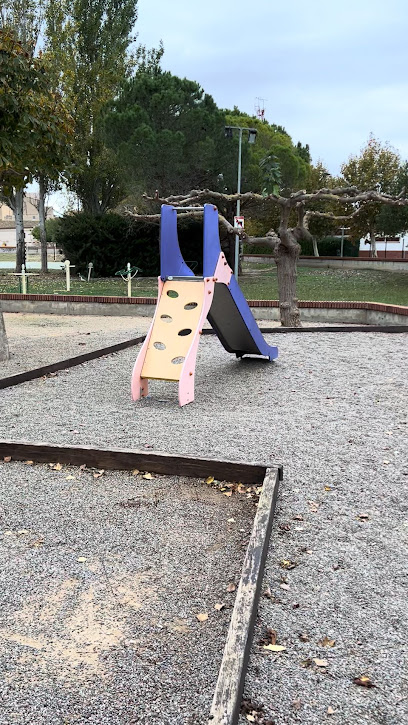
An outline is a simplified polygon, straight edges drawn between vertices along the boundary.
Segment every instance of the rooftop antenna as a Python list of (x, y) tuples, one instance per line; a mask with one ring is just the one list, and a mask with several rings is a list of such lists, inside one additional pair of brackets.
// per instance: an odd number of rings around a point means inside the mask
[(258, 119), (262, 121), (266, 120), (265, 119), (265, 100), (268, 100), (263, 98), (257, 97), (255, 100), (255, 114)]

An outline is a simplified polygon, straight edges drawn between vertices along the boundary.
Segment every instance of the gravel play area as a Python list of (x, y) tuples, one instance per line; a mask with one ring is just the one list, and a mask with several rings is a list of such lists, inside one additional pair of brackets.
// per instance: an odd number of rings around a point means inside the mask
[[(134, 404), (129, 397), (130, 374), (137, 352), (135, 348), (59, 373), (56, 377), (31, 382), (1, 392), (1, 437), (35, 441), (135, 448), (153, 445), (155, 450), (265, 463), (283, 463), (284, 469), (262, 596), (245, 693), (248, 702), (242, 723), (361, 725), (398, 725), (408, 722), (407, 639), (408, 510), (406, 492), (408, 481), (408, 334), (370, 333), (267, 335), (268, 341), (279, 346), (279, 359), (271, 364), (255, 360), (238, 360), (227, 354), (214, 336), (201, 340), (197, 363), (195, 403), (179, 409), (175, 385), (152, 381), (150, 398)], [(273, 642), (285, 648), (280, 652), (264, 648)]]
[(226, 495), (200, 480), (127, 472), (105, 472), (62, 466), (54, 461), (52, 466), (8, 462), (0, 463), (0, 546), (2, 562), (0, 577), (0, 723), (33, 725), (82, 723), (195, 725), (207, 722), (235, 595), (230, 591), (239, 579), (246, 541), (248, 541), (256, 508), (245, 492)]
[(23, 313), (4, 313), (4, 317), (10, 352), (10, 358), (6, 363), (2, 362), (0, 377), (8, 376), (75, 356), (145, 334), (152, 319), (145, 317), (126, 317), (66, 315)]

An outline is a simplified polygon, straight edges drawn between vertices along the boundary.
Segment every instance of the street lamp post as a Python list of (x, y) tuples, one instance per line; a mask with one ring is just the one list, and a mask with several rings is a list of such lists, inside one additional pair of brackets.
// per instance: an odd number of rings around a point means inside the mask
[[(238, 196), (241, 192), (242, 159), (242, 145), (243, 131), (248, 131), (248, 143), (255, 143), (257, 133), (257, 129), (245, 127), (225, 126), (225, 134), (227, 138), (232, 138), (233, 130), (238, 130), (239, 134), (238, 157), (238, 167), (237, 190)], [(235, 239), (234, 271), (234, 275), (237, 281), (238, 280), (239, 260), (239, 255), (240, 239), (238, 234), (236, 234)], [(236, 217), (240, 216), (240, 200), (238, 197), (236, 207)]]

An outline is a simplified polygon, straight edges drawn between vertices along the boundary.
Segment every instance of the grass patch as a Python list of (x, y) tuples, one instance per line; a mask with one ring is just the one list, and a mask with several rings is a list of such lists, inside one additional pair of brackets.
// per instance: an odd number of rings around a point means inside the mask
[[(297, 290), (299, 299), (317, 301), (323, 300), (334, 301), (369, 301), (408, 306), (408, 273), (403, 272), (366, 270), (350, 270), (298, 268), (298, 279)], [(65, 291), (65, 276), (59, 272), (51, 272), (47, 275), (32, 276), (29, 280), (29, 294), (59, 294), (109, 296), (127, 296), (127, 284), (120, 278), (95, 279), (88, 283), (73, 277), (71, 283), (71, 293)], [(278, 299), (276, 270), (269, 265), (264, 270), (244, 267), (244, 275), (240, 279), (240, 285), (247, 299)], [(148, 297), (155, 297), (157, 293), (157, 278), (136, 278), (132, 284), (133, 296)], [(19, 292), (19, 284), (16, 278), (8, 274), (0, 272), (0, 292)]]

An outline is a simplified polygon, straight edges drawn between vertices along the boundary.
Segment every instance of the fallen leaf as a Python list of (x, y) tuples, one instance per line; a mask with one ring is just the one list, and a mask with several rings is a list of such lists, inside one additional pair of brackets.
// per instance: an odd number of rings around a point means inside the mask
[(353, 679), (353, 683), (357, 685), (369, 688), (375, 687), (375, 686), (372, 682), (369, 677), (364, 675), (360, 675), (360, 676)]
[(285, 569), (289, 570), (295, 568), (297, 565), (297, 563), (290, 560), (285, 560), (285, 559), (280, 561), (280, 566)]
[(323, 639), (319, 640), (318, 645), (322, 647), (327, 647), (325, 646), (333, 647), (335, 644), (335, 640), (331, 639), (326, 636)]
[(203, 622), (207, 620), (208, 620), (208, 613), (200, 613), (196, 615), (196, 618), (199, 620), (197, 621)]
[(40, 538), (31, 544), (31, 547), (36, 548), (38, 548), (43, 545), (44, 541), (45, 540)]
[(285, 583), (281, 583), (280, 586), (280, 588), (286, 591), (287, 591), (291, 588), (290, 587), (289, 585)]
[(230, 523), (234, 523), (235, 521), (235, 519), (233, 518), (229, 518), (227, 521)]
[(274, 652), (281, 652), (286, 650), (287, 649), (285, 646), (273, 644), (263, 645), (263, 649)]
[(68, 475), (66, 478), (66, 480), (75, 480), (75, 477), (71, 475)]
[(12, 459), (12, 457), (10, 456), (5, 456), (3, 459), (4, 462), (10, 462)]
[(256, 722), (255, 718), (256, 717), (250, 714), (248, 714), (247, 713), (246, 718), (249, 722)]
[(236, 590), (236, 586), (233, 582), (229, 583), (226, 589), (228, 593), (234, 592)]
[(96, 479), (100, 477), (104, 474), (105, 470), (104, 469), (100, 469), (93, 473), (93, 477)]
[(301, 632), (299, 635), (299, 637), (300, 641), (304, 642), (308, 642), (309, 641), (309, 637), (306, 632)]
[(328, 661), (324, 659), (314, 658), (313, 657), (313, 662), (319, 667), (325, 667), (329, 665)]
[(144, 475), (143, 473), (143, 478), (149, 480), (153, 479), (153, 477), (151, 473), (147, 472)]
[(139, 474), (141, 472), (137, 469), (135, 469), (132, 471), (132, 475), (135, 476)]
[(224, 497), (225, 496), (230, 497), (232, 496), (232, 491), (227, 491), (223, 492)]
[(20, 535), (24, 535), (29, 533), (30, 532), (26, 529), (21, 529), (17, 531), (17, 534)]
[(310, 549), (306, 549), (306, 553), (308, 554), (312, 554), (313, 552), (314, 551)]
[(209, 484), (213, 483), (215, 479), (214, 478), (213, 476), (209, 476), (205, 481), (205, 483)]
[(327, 709), (327, 714), (330, 715), (334, 714), (335, 710), (330, 706)]
[(85, 470), (87, 466), (85, 465), (87, 464), (81, 464), (79, 467), (80, 470)]
[(34, 461), (30, 460), (27, 460), (23, 462), (25, 465), (33, 465)]
[(218, 611), (221, 611), (224, 607), (225, 609), (225, 604), (223, 603), (217, 603), (214, 605), (214, 609)]
[(83, 563), (87, 561), (86, 557), (81, 556), (77, 558), (77, 562), (79, 563)]
[(389, 460), (383, 460), (383, 464), (387, 465), (391, 462)]
[(9, 536), (13, 534), (14, 533), (10, 530), (5, 531), (3, 532), (4, 536)]
[(57, 463), (53, 466), (53, 470), (59, 471), (62, 470), (62, 466), (63, 467), (61, 463)]
[(267, 598), (270, 599), (271, 599), (273, 595), (272, 594), (270, 587), (268, 586), (265, 590), (263, 595)]
[(304, 520), (302, 515), (300, 514), (296, 514), (293, 518), (293, 520), (302, 521)]
[(325, 491), (329, 491), (332, 490), (332, 487), (328, 486), (325, 486), (324, 489)]

